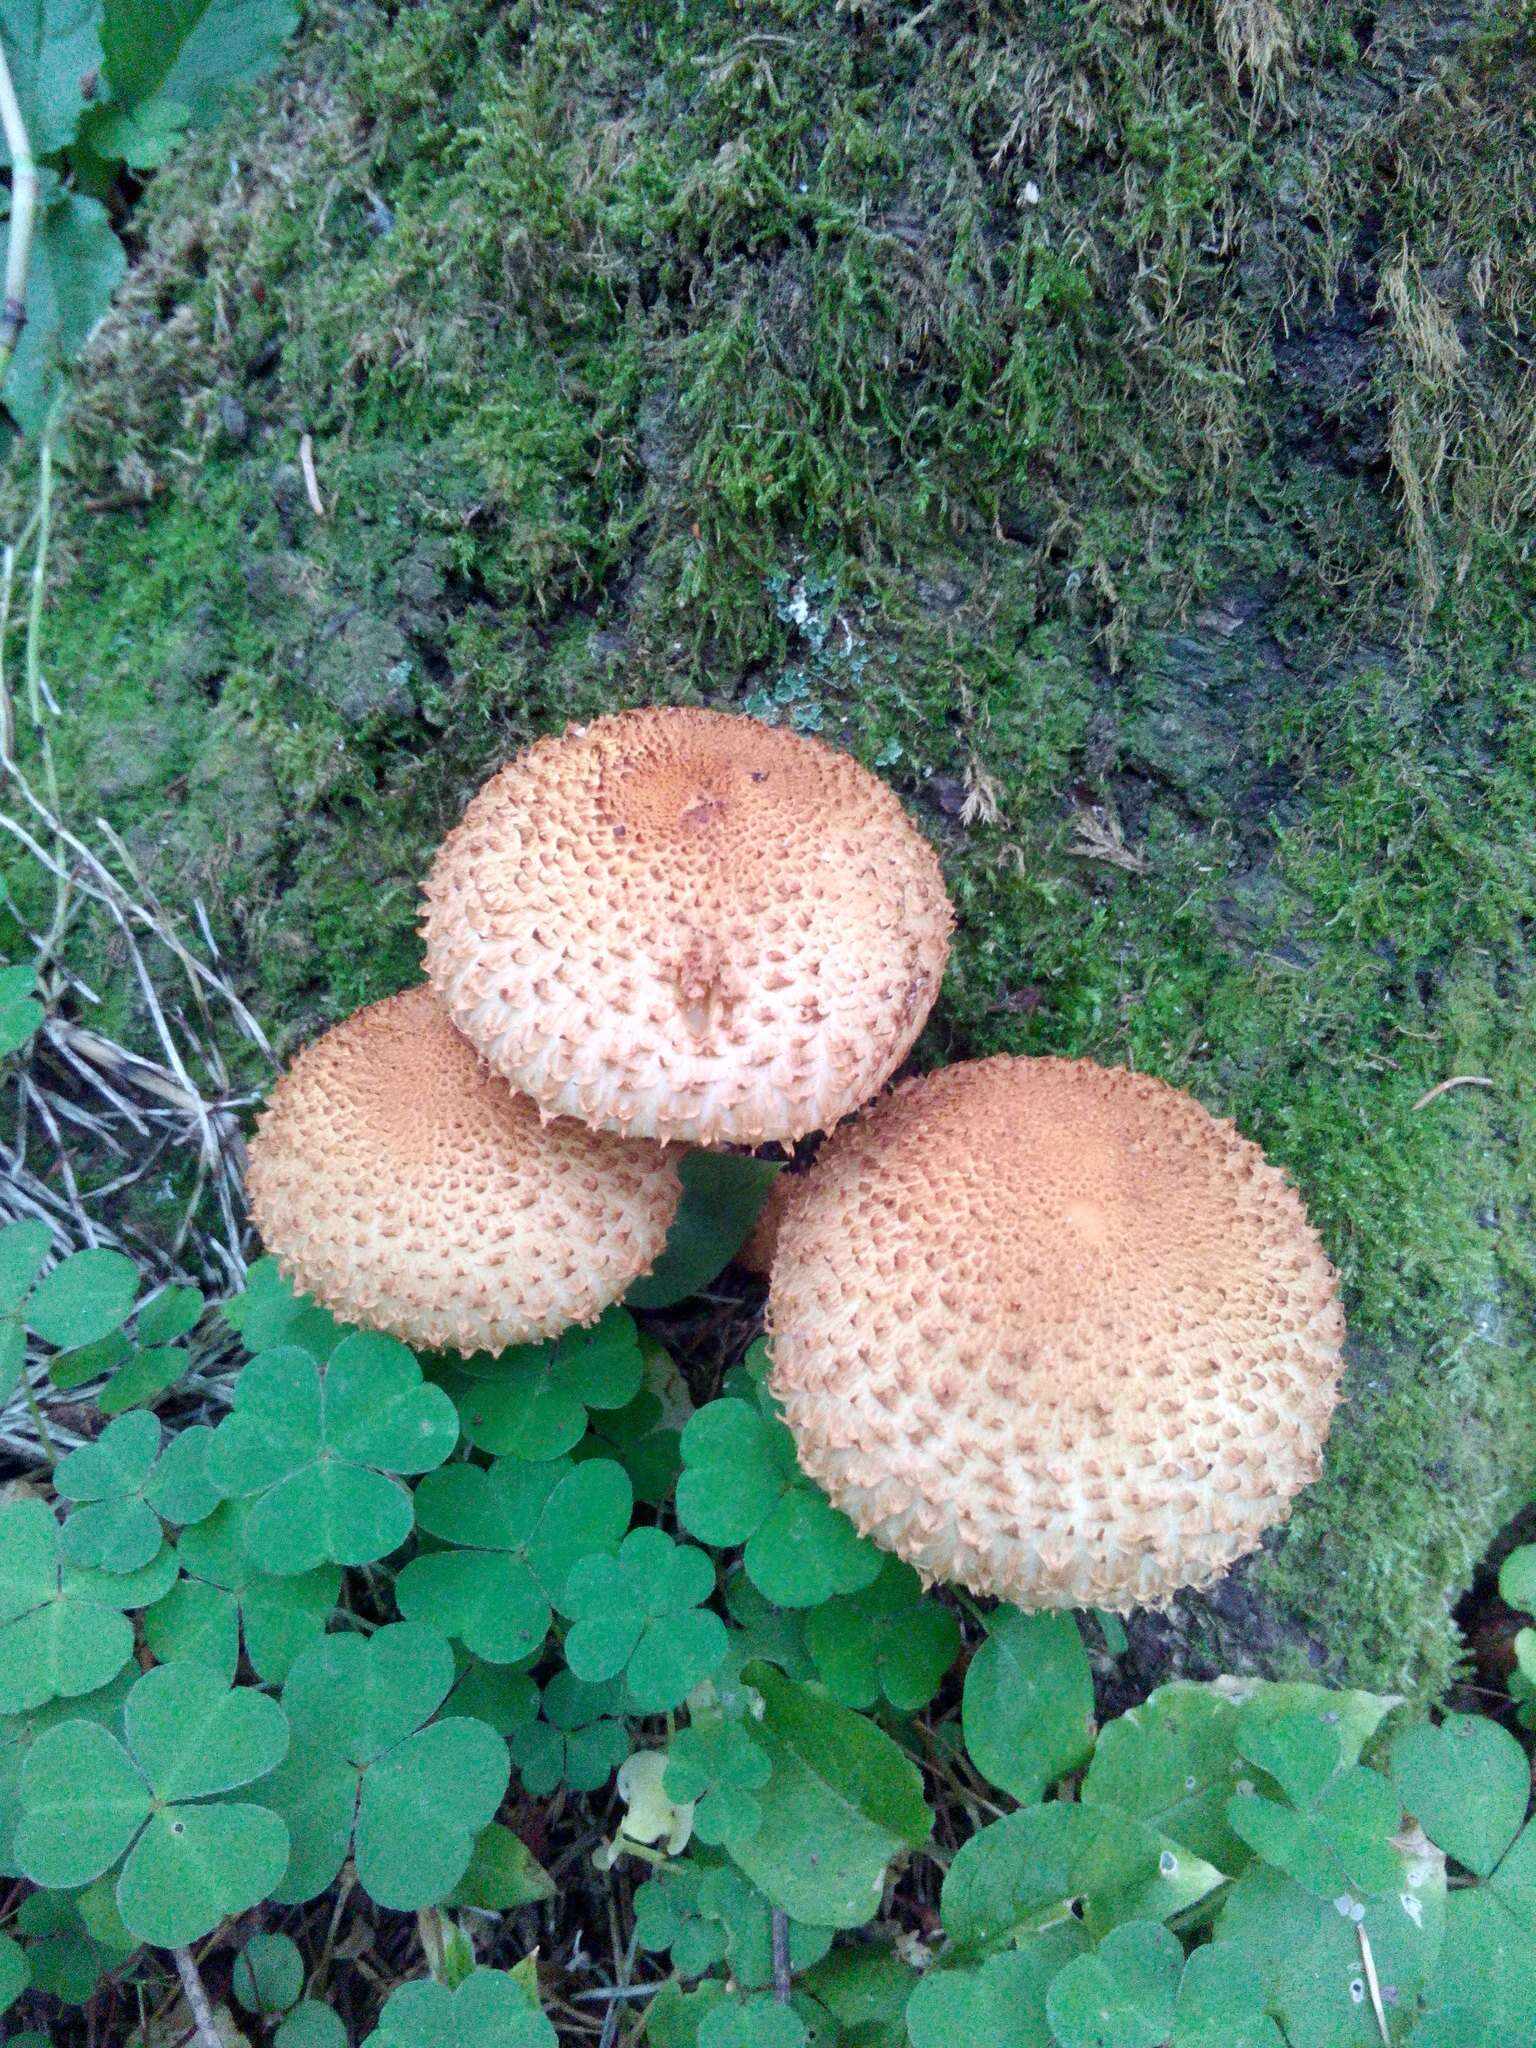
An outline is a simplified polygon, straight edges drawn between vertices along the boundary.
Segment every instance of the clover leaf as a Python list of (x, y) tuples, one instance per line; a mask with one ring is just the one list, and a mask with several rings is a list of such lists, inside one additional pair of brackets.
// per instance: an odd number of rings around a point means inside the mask
[[(1434, 1851), (1403, 1854), (1399, 1887), (1389, 1894), (1362, 1900), (1343, 1890), (1336, 1899), (1317, 1896), (1261, 1861), (1251, 1862), (1228, 1895), (1216, 1925), (1212, 1968), (1256, 1970), (1263, 1988), (1263, 2008), (1278, 2022), (1285, 2041), (1315, 2043), (1317, 2048), (1361, 2048), (1380, 2039), (1372, 2014), (1361, 1939), (1363, 1930), (1381, 1987), (1395, 1987), (1394, 2011), (1412, 2013), (1419, 1988), (1450, 1946), (1443, 1857)], [(1510, 1962), (1533, 1949), (1529, 1932), (1522, 1932), (1509, 1952)], [(1479, 1898), (1485, 1889), (1478, 1886), (1456, 1896)], [(1218, 2048), (1229, 2048), (1226, 2035), (1217, 2035)]]
[(1172, 2048), (1285, 2048), (1275, 2020), (1266, 2013), (1262, 1980), (1256, 1967), (1210, 1945), (1195, 1950), (1189, 1957), (1180, 1980), (1173, 2026)]
[(28, 963), (0, 969), (0, 1059), (18, 1050), (29, 1041), (44, 1020), (45, 1012), (42, 1004), (35, 999), (36, 968)]
[[(1329, 1900), (1343, 1893), (1377, 1894), (1401, 1888), (1401, 1857), (1393, 1842), (1401, 1821), (1401, 1803), (1389, 1783), (1377, 1773), (1356, 1765), (1325, 1779), (1310, 1797), (1298, 1790), (1294, 1803), (1283, 1803), (1259, 1794), (1253, 1786), (1230, 1797), (1226, 1817), (1234, 1832), (1270, 1865), (1286, 1873), (1307, 1889)], [(1271, 1745), (1258, 1743), (1250, 1737), (1243, 1746), (1259, 1766), (1277, 1776), (1278, 1751)]]
[(61, 1556), (61, 1531), (51, 1509), (39, 1500), (25, 1499), (0, 1505), (0, 1713), (24, 1712), (56, 1696), (75, 1696), (96, 1691), (120, 1671), (133, 1649), (133, 1630), (123, 1611), (162, 1597), (175, 1575), (175, 1556), (165, 1549), (134, 1573), (110, 1574), (66, 1566)]
[(1530, 1794), (1531, 1767), (1517, 1739), (1488, 1718), (1451, 1714), (1438, 1727), (1420, 1726), (1400, 1735), (1391, 1750), (1391, 1773), (1403, 1800), (1430, 1839), (1467, 1868), (1485, 1877), (1492, 1873), (1522, 1827)]
[(511, 1754), (530, 1797), (544, 1797), (563, 1784), (575, 1793), (600, 1790), (629, 1753), (629, 1735), (623, 1721), (614, 1717), (621, 1703), (622, 1687), (615, 1681), (589, 1685), (566, 1669), (555, 1674), (543, 1692), (540, 1719), (526, 1721), (511, 1732)]
[(0, 2014), (9, 2009), (27, 1988), (32, 1979), (31, 1967), (26, 1953), (10, 1934), (0, 1934)]
[(98, 1409), (107, 1416), (119, 1415), (143, 1405), (151, 1405), (177, 1381), (187, 1369), (190, 1361), (184, 1349), (174, 1346), (136, 1349), (111, 1376), (96, 1397)]
[(292, 1938), (282, 1933), (256, 1933), (247, 1942), (234, 1964), (231, 1976), (231, 1992), (240, 2007), (255, 2015), (281, 2014), (297, 2002), (302, 1992), (305, 1972), (302, 1955)]
[(34, 1989), (73, 2005), (85, 2005), (92, 1997), (105, 1971), (120, 1967), (139, 1947), (139, 1941), (123, 1927), (110, 1884), (96, 1883), (82, 1891), (68, 1894), (38, 1890), (33, 1892), (18, 1908), (15, 1925), (27, 1938), (27, 1952)]
[(459, 1434), (453, 1406), (441, 1389), (424, 1383), (412, 1352), (392, 1338), (358, 1332), (341, 1339), (323, 1369), (310, 1352), (293, 1344), (266, 1351), (251, 1360), (236, 1383), (232, 1413), (218, 1426), (208, 1457), (208, 1475), (227, 1497), (255, 1497), (245, 1524), (245, 1540), (256, 1565), (275, 1574), (300, 1574), (326, 1562), (349, 1565), (373, 1562), (401, 1546), (413, 1523), (411, 1497), (393, 1475), (423, 1473), (444, 1462)]
[(376, 2030), (366, 2038), (365, 2048), (556, 2048), (558, 2036), (531, 1993), (509, 1973), (476, 1968), (455, 1990), (425, 1979), (399, 1986), (387, 1999)]
[(961, 1719), (967, 1752), (981, 1775), (1027, 1805), (1041, 1799), (1049, 1785), (1084, 1763), (1092, 1751), (1094, 1698), (1091, 1670), (1074, 1617), (1059, 1613), (1027, 1613), (1003, 1607), (988, 1618), (988, 1635), (966, 1671)]
[(743, 1544), (746, 1573), (770, 1601), (781, 1607), (812, 1607), (835, 1595), (854, 1593), (871, 1584), (881, 1569), (881, 1552), (860, 1538), (850, 1522), (798, 1471), (792, 1434), (781, 1420), (758, 1412), (741, 1399), (719, 1399), (696, 1411), (680, 1439), (684, 1468), (676, 1489), (678, 1519), (691, 1534), (718, 1548)]
[(296, 1293), (283, 1277), (276, 1259), (267, 1255), (248, 1268), (244, 1292), (221, 1304), (222, 1317), (241, 1338), (247, 1351), (254, 1355), (278, 1347), (299, 1346), (321, 1360), (329, 1355), (344, 1333), (332, 1317), (309, 1297)]
[(587, 1429), (588, 1409), (613, 1410), (625, 1407), (642, 1387), (643, 1359), (636, 1324), (623, 1308), (612, 1308), (591, 1328), (572, 1328), (552, 1343), (511, 1348), (496, 1358), (471, 1359), (459, 1369), (469, 1382), (458, 1395), (458, 1412), (464, 1435), (471, 1444), (493, 1454), (535, 1462), (556, 1458), (575, 1447)]
[(0, 1227), (0, 1315), (14, 1315), (22, 1308), (53, 1245), (52, 1231), (42, 1220), (29, 1218)]
[(144, 1495), (161, 1520), (180, 1528), (205, 1521), (222, 1504), (223, 1498), (207, 1475), (207, 1460), (214, 1433), (209, 1425), (199, 1424), (179, 1429), (162, 1451)]
[(502, 1458), (487, 1469), (459, 1462), (428, 1475), (416, 1488), (415, 1516), (421, 1530), (456, 1547), (416, 1557), (398, 1576), (395, 1598), (403, 1618), (430, 1622), (487, 1661), (511, 1663), (538, 1651), (549, 1628), (552, 1604), (559, 1599), (573, 1566), (584, 1556), (614, 1553), (629, 1523), (634, 1498), (627, 1474), (613, 1460), (593, 1460), (574, 1466), (566, 1458), (533, 1465)]
[(268, 1797), (292, 1830), (290, 1866), (275, 1894), (284, 1903), (306, 1902), (331, 1884), (351, 1847), (360, 1882), (378, 1904), (406, 1911), (434, 1904), (451, 1892), (469, 1865), (476, 1836), (496, 1813), (510, 1776), (506, 1743), (490, 1726), (468, 1717), (433, 1718), (454, 1684), (453, 1654), (446, 1638), (414, 1622), (381, 1627), (374, 1635), (332, 1634), (298, 1656), (284, 1686), (283, 1703), (294, 1732), (290, 1756), (271, 1782)]
[(1051, 1984), (1047, 1998), (1047, 2017), (1059, 2048), (1160, 2048), (1171, 2032), (1183, 1957), (1180, 1941), (1161, 1924), (1137, 1920), (1113, 1929), (1095, 1951), (1068, 1962)]
[[(146, 1641), (161, 1661), (188, 1657), (234, 1676), (242, 1635), (247, 1656), (258, 1677), (273, 1684), (283, 1681), (299, 1653), (320, 1637), (336, 1605), (342, 1576), (334, 1565), (323, 1565), (303, 1574), (275, 1575), (260, 1571), (243, 1536), (250, 1509), (248, 1502), (222, 1502), (211, 1515), (182, 1533), (177, 1553), (185, 1576), (145, 1616)], [(177, 1438), (165, 1455), (168, 1460), (182, 1438)]]
[(617, 1409), (593, 1410), (588, 1416), (588, 1435), (573, 1449), (572, 1457), (616, 1456), (629, 1474), (637, 1500), (654, 1507), (671, 1495), (681, 1466), (680, 1425), (693, 1410), (685, 1385), (666, 1349), (647, 1335), (640, 1338), (644, 1384), (628, 1403)]
[(720, 1718), (696, 1722), (675, 1735), (669, 1748), (664, 1783), (667, 1796), (677, 1802), (696, 1802), (694, 1830), (701, 1842), (710, 1845), (754, 1833), (762, 1820), (761, 1804), (753, 1795), (767, 1784), (772, 1773), (769, 1760), (740, 1723)]
[(1069, 1915), (1062, 1922), (1043, 1931), (1022, 1935), (1018, 1946), (988, 1957), (976, 1966), (945, 1967), (928, 1971), (913, 1988), (904, 2013), (911, 2048), (958, 2048), (958, 2043), (988, 2043), (990, 2048), (1054, 2048), (1055, 2039), (1046, 2020), (1046, 2001), (1055, 1978), (1089, 1945), (1086, 1930)]
[(488, 1664), (472, 1657), (456, 1660), (461, 1666), (447, 1703), (453, 1713), (481, 1720), (505, 1736), (533, 1721), (539, 1711), (539, 1687), (524, 1669)]
[(929, 1703), (960, 1650), (960, 1623), (951, 1610), (924, 1596), (916, 1571), (890, 1556), (871, 1585), (859, 1593), (831, 1600), (810, 1613), (806, 1637), (818, 1674), (831, 1693), (846, 1706), (863, 1709), (874, 1705), (881, 1692), (898, 1711), (914, 1712)]
[(21, 1311), (28, 1326), (46, 1342), (59, 1347), (76, 1347), (99, 1341), (119, 1329), (131, 1314), (138, 1286), (138, 1272), (134, 1262), (121, 1252), (100, 1247), (77, 1252), (61, 1261), (36, 1286)]
[(677, 1543), (659, 1529), (645, 1527), (630, 1531), (615, 1556), (585, 1556), (571, 1570), (560, 1605), (572, 1621), (564, 1651), (573, 1674), (592, 1683), (624, 1675), (627, 1702), (639, 1714), (657, 1713), (678, 1705), (695, 1686), (719, 1667), (727, 1648), (727, 1631), (720, 1617), (700, 1606), (714, 1590), (714, 1567), (703, 1550)]
[(146, 1499), (161, 1447), (162, 1431), (158, 1418), (141, 1410), (111, 1421), (97, 1440), (82, 1445), (59, 1461), (54, 1474), (56, 1492), (64, 1499), (83, 1504), (66, 1520), (61, 1540), (62, 1555), (71, 1563), (118, 1573), (136, 1570), (154, 1558), (162, 1541), (161, 1521)]
[(110, 1728), (118, 1724), (121, 1707), (136, 1674), (125, 1670), (104, 1687), (85, 1696), (72, 1699), (56, 1699), (0, 1721), (0, 1876), (14, 1877), (20, 1874), (14, 1860), (14, 1828), (20, 1808), (20, 1774), (34, 1742), (50, 1728), (66, 1720), (90, 1719)]
[[(670, 1949), (674, 1968), (681, 1978), (696, 1978), (722, 1960), (728, 1961), (732, 1978), (747, 1991), (773, 1984), (772, 1906), (755, 1885), (730, 1866), (688, 1855), (660, 1867), (634, 1895), (635, 1926), (640, 1945), (651, 1950)], [(819, 1961), (830, 1945), (832, 1931), (790, 1920), (788, 1927), (790, 1967), (798, 1972)]]
[(86, 1884), (121, 1863), (116, 1900), (125, 1926), (142, 1940), (167, 1948), (183, 1945), (266, 1896), (281, 1877), (289, 1853), (287, 1828), (265, 1806), (217, 1798), (271, 1773), (288, 1749), (288, 1725), (278, 1705), (256, 1690), (228, 1691), (215, 1673), (194, 1665), (167, 1665), (139, 1678), (123, 1704), (123, 1740), (93, 1721), (66, 1721), (37, 1738), (22, 1770), (16, 1858), (29, 1879), (52, 1890)]
[(25, 1360), (26, 1332), (21, 1310), (37, 1276), (53, 1245), (51, 1229), (38, 1219), (26, 1219), (0, 1228), (0, 1398), (8, 1397), (18, 1380)]
[(804, 2022), (797, 2013), (771, 1996), (759, 1995), (740, 2001), (728, 1999), (702, 2018), (697, 2035), (698, 2048), (807, 2048), (810, 2038)]
[(347, 2048), (348, 2037), (344, 2024), (334, 2011), (315, 2000), (304, 2000), (289, 2011), (273, 2038), (274, 2048)]

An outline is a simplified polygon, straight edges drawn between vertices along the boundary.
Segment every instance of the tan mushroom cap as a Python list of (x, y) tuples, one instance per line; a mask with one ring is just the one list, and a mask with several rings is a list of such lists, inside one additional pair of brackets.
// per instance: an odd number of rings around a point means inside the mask
[(745, 717), (695, 709), (652, 708), (610, 716), (538, 744), (492, 777), (440, 851), (426, 888), (427, 972), (458, 1026), (497, 1070), (549, 1112), (608, 1129), (709, 1145), (795, 1139), (831, 1124), (876, 1092), (908, 1052), (940, 987), (952, 918), (937, 859), (891, 791), (850, 758), (814, 741)]
[(422, 1348), (494, 1352), (592, 1321), (659, 1257), (682, 1189), (671, 1156), (653, 1143), (594, 1133), (571, 1121), (546, 1124), (534, 1106), (489, 1072), (425, 985), (360, 1010), (303, 1051), (277, 1085), (251, 1146), (248, 1191), (257, 1226), (288, 1280), (347, 1322), (386, 1331)]
[(785, 1169), (774, 1178), (751, 1231), (735, 1255), (734, 1262), (743, 1272), (765, 1279), (770, 1276), (777, 1250), (779, 1232), (786, 1209), (799, 1184), (800, 1177)]
[(952, 1067), (905, 1086), (828, 1141), (782, 1219), (769, 1299), (774, 1388), (796, 1438), (800, 1463), (865, 1532), (923, 1572), (1029, 1607), (1161, 1605), (1177, 1588), (1207, 1585), (1288, 1514), (1290, 1498), (1317, 1476), (1336, 1398), (1344, 1330), (1334, 1274), (1295, 1190), (1252, 1144), (1190, 1097), (1148, 1077), (1082, 1062), (1001, 1057)]

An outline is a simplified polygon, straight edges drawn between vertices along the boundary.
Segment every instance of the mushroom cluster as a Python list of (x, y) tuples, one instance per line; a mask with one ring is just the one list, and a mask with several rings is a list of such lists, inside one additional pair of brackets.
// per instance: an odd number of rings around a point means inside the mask
[(655, 1263), (680, 1198), (679, 1147), (784, 1144), (830, 1132), (807, 1173), (784, 1176), (740, 1258), (767, 1277), (772, 1379), (804, 1468), (872, 1539), (919, 1570), (1025, 1606), (1162, 1604), (1177, 1588), (1207, 1584), (1248, 1551), (1317, 1472), (1338, 1392), (1344, 1334), (1335, 1276), (1291, 1183), (1230, 1125), (1163, 1082), (1084, 1061), (1003, 1057), (949, 1067), (876, 1098), (909, 1052), (941, 985), (953, 919), (937, 859), (890, 791), (851, 760), (813, 740), (727, 713), (656, 708), (613, 715), (538, 743), (491, 778), (440, 850), (425, 888), (426, 985), (363, 1010), (307, 1048), (278, 1086), (251, 1148), (250, 1195), (261, 1234), (295, 1283), (347, 1319), (434, 1348), (492, 1352), (593, 1320)]
[(426, 888), (426, 985), (363, 1009), (306, 1048), (277, 1086), (252, 1143), (248, 1190), (259, 1232), (289, 1279), (345, 1319), (432, 1348), (491, 1352), (594, 1320), (656, 1262), (680, 1197), (678, 1145), (789, 1142), (834, 1124), (876, 1092), (908, 1053), (942, 981), (952, 917), (937, 858), (891, 792), (857, 763), (814, 740), (716, 711), (652, 708), (608, 717), (540, 743), (491, 778), (439, 852)]

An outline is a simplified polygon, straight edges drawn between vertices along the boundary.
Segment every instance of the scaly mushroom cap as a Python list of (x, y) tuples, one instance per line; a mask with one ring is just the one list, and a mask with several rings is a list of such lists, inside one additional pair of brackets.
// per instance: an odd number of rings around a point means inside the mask
[(1291, 1185), (1233, 1126), (1158, 1080), (1085, 1062), (1001, 1057), (952, 1067), (905, 1086), (828, 1141), (782, 1219), (770, 1288), (773, 1379), (805, 1468), (866, 1533), (922, 1571), (1030, 1607), (1161, 1605), (1177, 1588), (1206, 1585), (1287, 1515), (1290, 1498), (1316, 1476), (1337, 1395), (1344, 1331), (1334, 1273)]
[(248, 1191), (258, 1229), (288, 1279), (345, 1321), (392, 1333), (419, 1347), (494, 1352), (594, 1320), (656, 1261), (680, 1199), (680, 1180), (669, 1154), (654, 1144), (592, 1132), (570, 1120), (545, 1124), (534, 1106), (489, 1072), (425, 985), (360, 1010), (303, 1051), (277, 1085), (251, 1146)]
[(779, 1232), (786, 1209), (799, 1184), (800, 1177), (786, 1170), (780, 1172), (772, 1182), (752, 1230), (735, 1255), (734, 1262), (739, 1269), (756, 1277), (767, 1279), (771, 1274), (778, 1243)]
[(694, 709), (651, 708), (607, 717), (536, 745), (484, 786), (440, 851), (426, 887), (427, 972), (457, 1025), (500, 1073), (552, 1114), (578, 1117), (592, 1126), (708, 1145), (794, 1139), (832, 1124), (875, 1093), (908, 1052), (936, 995), (946, 961), (952, 917), (935, 853), (907, 819), (895, 795), (854, 761), (816, 742), (744, 717)]

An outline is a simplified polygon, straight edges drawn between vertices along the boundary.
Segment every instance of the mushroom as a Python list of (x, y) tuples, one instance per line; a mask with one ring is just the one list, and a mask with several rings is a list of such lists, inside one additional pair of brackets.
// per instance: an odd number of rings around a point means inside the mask
[(742, 717), (699, 709), (651, 708), (610, 716), (539, 743), (491, 778), (440, 850), (425, 890), (427, 971), (454, 1021), (497, 1071), (551, 1114), (580, 1118), (591, 1127), (709, 1145), (790, 1141), (832, 1124), (876, 1092), (909, 1051), (935, 997), (946, 962), (952, 917), (937, 859), (892, 792), (850, 758), (810, 739)]
[(734, 1263), (741, 1271), (765, 1280), (770, 1276), (777, 1248), (780, 1227), (788, 1203), (799, 1183), (799, 1176), (786, 1169), (777, 1175), (771, 1185), (751, 1231), (735, 1255)]
[(252, 1144), (247, 1185), (257, 1228), (288, 1279), (339, 1317), (427, 1348), (492, 1351), (553, 1336), (570, 1324), (591, 1322), (659, 1257), (682, 1189), (672, 1157), (653, 1143), (598, 1134), (570, 1121), (545, 1124), (535, 1107), (491, 1074), (424, 985), (360, 1010), (305, 1049), (278, 1083)]
[(921, 1570), (1029, 1608), (1087, 1605), (1122, 1611), (1209, 1583), (1288, 1514), (1291, 1497), (1317, 1476), (1337, 1394), (1344, 1331), (1335, 1275), (1291, 1185), (1232, 1125), (1159, 1080), (1082, 1061), (1000, 1057), (955, 1066), (904, 1086), (829, 1140), (783, 1216), (769, 1295), (772, 1381), (806, 1469), (867, 1535)]

